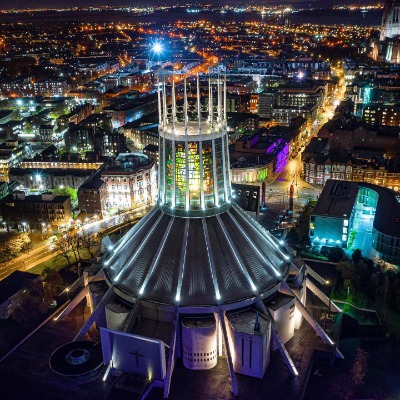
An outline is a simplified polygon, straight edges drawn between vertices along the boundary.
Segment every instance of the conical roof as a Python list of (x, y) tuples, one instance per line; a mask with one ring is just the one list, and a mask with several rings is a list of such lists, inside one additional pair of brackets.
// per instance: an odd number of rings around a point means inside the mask
[(157, 303), (193, 307), (205, 307), (220, 304), (240, 302), (253, 297), (255, 291), (262, 294), (277, 288), (279, 282), (287, 274), (289, 258), (276, 240), (253, 219), (237, 206), (233, 204), (228, 210), (220, 214), (201, 218), (183, 218), (164, 213), (160, 208), (156, 207), (124, 236), (103, 259), (106, 275), (110, 284), (114, 284), (125, 299), (135, 299), (139, 296), (144, 300)]

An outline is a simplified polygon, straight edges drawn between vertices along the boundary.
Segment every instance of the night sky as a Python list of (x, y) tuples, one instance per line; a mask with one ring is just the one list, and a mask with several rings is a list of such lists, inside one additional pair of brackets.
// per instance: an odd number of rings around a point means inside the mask
[[(199, 1), (191, 0), (10, 0), (12, 1), (4, 0), (0, 0), (0, 8), (11, 9), (32, 8), (49, 7), (53, 8), (58, 7), (68, 7), (75, 6), (79, 7), (92, 6), (106, 6), (117, 5), (136, 6), (151, 5), (174, 4), (178, 3), (183, 4), (192, 4), (199, 3)], [(216, 2), (218, 0), (209, 0), (208, 3)]]
[[(212, 3), (221, 4), (243, 4), (243, 0), (0, 0), (0, 9), (44, 8), (46, 7), (53, 8), (96, 6), (109, 6), (114, 5), (131, 6), (156, 5), (183, 4), (208, 4)], [(317, 5), (322, 8), (329, 8), (334, 5), (359, 4), (357, 5), (378, 4), (379, 0), (250, 0), (247, 4), (258, 4), (267, 6), (273, 4), (287, 4), (294, 3), (301, 4), (301, 8), (307, 8), (308, 5)]]
[[(75, 6), (81, 7), (86, 6), (118, 5), (139, 6), (147, 5), (180, 4), (196, 4), (203, 3), (207, 4), (214, 3), (223, 3), (230, 4), (234, 3), (241, 4), (240, 1), (224, 0), (151, 0), (80, 0), (10, 0), (0, 0), (0, 9), (13, 9), (32, 8), (49, 7), (54, 8), (59, 7), (59, 8)], [(301, 3), (320, 3), (329, 7), (338, 4), (373, 4), (379, 1), (367, 0), (342, 0), (338, 1), (332, 0), (325, 1), (319, 0), (289, 0), (285, 1), (279, 0), (275, 0), (259, 1), (255, 0), (248, 3), (255, 3), (262, 4), (267, 6), (272, 3)]]

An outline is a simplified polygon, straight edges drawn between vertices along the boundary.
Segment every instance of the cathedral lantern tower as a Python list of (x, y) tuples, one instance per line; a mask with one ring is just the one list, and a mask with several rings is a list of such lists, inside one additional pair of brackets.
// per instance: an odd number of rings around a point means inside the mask
[[(183, 118), (177, 119), (177, 92), (174, 79), (172, 80), (171, 107), (167, 107), (167, 93), (165, 81), (159, 83), (159, 99), (159, 131), (160, 137), (159, 160), (159, 204), (163, 211), (169, 214), (187, 217), (194, 217), (214, 215), (222, 212), (229, 208), (231, 195), (226, 113), (226, 100), (225, 81), (218, 76), (215, 80), (208, 77), (208, 107), (203, 107), (201, 99), (199, 78), (196, 79), (196, 118), (189, 121), (188, 112), (187, 83), (185, 78), (183, 85)], [(216, 91), (216, 107), (212, 106), (214, 102), (213, 95)]]

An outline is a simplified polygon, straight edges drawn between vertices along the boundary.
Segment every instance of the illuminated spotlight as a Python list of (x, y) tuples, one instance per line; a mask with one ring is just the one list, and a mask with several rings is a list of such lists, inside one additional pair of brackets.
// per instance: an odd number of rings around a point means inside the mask
[(304, 79), (304, 72), (300, 71), (298, 74), (298, 78), (301, 80), (303, 77)]
[(280, 245), (284, 245), (284, 241), (282, 240), (279, 241)]
[(155, 42), (153, 45), (152, 50), (155, 54), (161, 54), (163, 50), (163, 46), (159, 42)]

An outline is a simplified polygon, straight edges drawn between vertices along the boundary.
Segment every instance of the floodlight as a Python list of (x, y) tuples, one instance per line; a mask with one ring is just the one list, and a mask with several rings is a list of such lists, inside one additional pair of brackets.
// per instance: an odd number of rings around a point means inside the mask
[(155, 54), (160, 54), (163, 50), (163, 49), (162, 45), (158, 42), (156, 42), (155, 44), (154, 42), (152, 49)]

